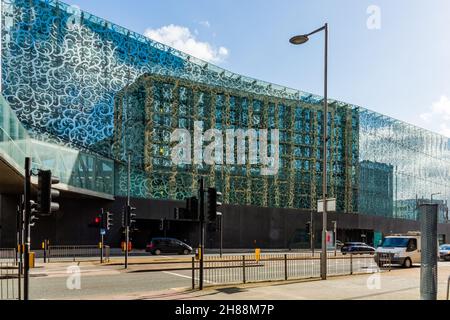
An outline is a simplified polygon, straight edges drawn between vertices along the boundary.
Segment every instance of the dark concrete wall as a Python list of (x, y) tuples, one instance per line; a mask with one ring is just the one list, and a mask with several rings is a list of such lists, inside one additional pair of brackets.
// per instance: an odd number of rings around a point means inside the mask
[[(255, 239), (258, 247), (265, 248), (286, 248), (294, 233), (299, 229), (304, 230), (311, 213), (307, 211), (288, 209), (266, 208), (247, 206), (224, 206), (221, 210), (224, 215), (224, 248), (253, 248)], [(99, 230), (87, 227), (103, 207), (114, 214), (114, 226), (106, 238), (106, 243), (114, 247), (119, 246), (123, 236), (121, 227), (122, 209), (126, 202), (126, 198), (118, 198), (114, 201), (107, 201), (87, 199), (78, 199), (63, 196), (59, 200), (61, 207), (61, 212), (50, 218), (42, 218), (32, 230), (32, 239), (33, 247), (39, 247), (41, 242), (45, 239), (49, 239), (52, 244), (62, 244), (94, 245), (100, 241)], [(165, 235), (159, 229), (159, 222), (161, 218), (173, 219), (175, 207), (183, 207), (185, 202), (133, 199), (132, 204), (136, 209), (139, 231), (132, 236), (137, 242), (144, 243), (149, 237)], [(332, 221), (337, 221), (339, 230), (372, 230), (388, 234), (394, 232), (403, 232), (421, 230), (417, 221), (388, 219), (381, 217), (364, 215), (344, 214), (329, 214), (329, 231), (333, 228)], [(15, 215), (17, 200), (15, 196), (0, 196), (0, 202), (1, 224), (0, 247), (15, 247), (15, 230), (16, 222)], [(198, 245), (199, 239), (198, 224), (190, 222), (172, 222), (171, 229), (166, 232), (167, 236), (185, 238), (194, 246)], [(206, 237), (206, 245), (210, 247), (218, 247), (218, 234), (210, 232)], [(322, 218), (321, 214), (314, 213), (315, 230), (319, 235), (322, 228)], [(439, 234), (444, 234), (450, 240), (450, 224), (439, 226)], [(352, 239), (356, 241), (361, 239)]]
[(13, 248), (16, 246), (17, 230), (16, 232), (17, 227), (16, 216), (17, 208), (18, 200), (19, 202), (18, 196), (10, 195), (0, 195), (0, 248)]

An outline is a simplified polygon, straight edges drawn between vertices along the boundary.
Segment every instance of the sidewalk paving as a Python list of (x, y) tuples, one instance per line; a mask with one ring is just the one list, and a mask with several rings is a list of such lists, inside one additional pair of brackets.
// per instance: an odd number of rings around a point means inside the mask
[[(240, 285), (218, 288), (208, 288), (201, 292), (181, 288), (149, 293), (136, 293), (132, 295), (88, 297), (89, 299), (102, 300), (106, 299), (129, 300), (420, 300), (420, 267), (407, 270), (400, 269), (385, 273), (330, 278), (326, 281), (317, 280), (313, 281), (268, 283)], [(446, 300), (447, 282), (450, 275), (450, 265), (439, 267), (438, 300)]]

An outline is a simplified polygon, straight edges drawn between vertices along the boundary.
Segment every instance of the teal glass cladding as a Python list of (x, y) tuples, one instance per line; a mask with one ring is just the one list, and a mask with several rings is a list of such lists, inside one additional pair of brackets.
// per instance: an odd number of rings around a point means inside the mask
[[(417, 202), (430, 202), (433, 194), (435, 203), (441, 204), (439, 216), (441, 223), (447, 218), (448, 203), (450, 199), (450, 139), (434, 133), (363, 108), (359, 108), (360, 128), (360, 170), (361, 174), (360, 189), (368, 191), (360, 195), (365, 210), (360, 211), (375, 214), (386, 213), (382, 215), (403, 219), (418, 219)], [(366, 163), (371, 163), (370, 168)], [(377, 209), (381, 206), (382, 210)]]
[[(127, 177), (125, 163), (128, 151), (132, 150), (132, 195), (136, 197), (164, 199), (181, 199), (195, 192), (197, 178), (203, 176), (226, 192), (227, 203), (308, 209), (314, 210), (321, 195), (322, 98), (317, 96), (235, 74), (197, 59), (61, 2), (50, 0), (2, 0), (2, 51), (2, 94), (31, 136), (104, 156), (115, 161), (115, 195), (126, 195)], [(415, 220), (417, 200), (428, 201), (433, 193), (441, 193), (433, 197), (442, 203), (440, 217), (444, 218), (446, 205), (450, 197), (450, 162), (449, 139), (356, 106), (330, 100), (329, 145), (329, 195), (337, 198), (339, 211)], [(220, 129), (254, 126), (281, 129), (281, 170), (276, 177), (262, 179), (255, 168), (173, 166), (170, 160), (170, 134), (176, 127), (191, 129), (194, 120), (202, 120)]]
[[(11, 167), (24, 174), (25, 157), (31, 157), (33, 169), (50, 169), (54, 175), (58, 177), (61, 183), (67, 186), (95, 192), (98, 196), (110, 198), (113, 193), (114, 177), (114, 162), (110, 159), (105, 158), (94, 154), (83, 152), (41, 140), (33, 139), (17, 118), (15, 114), (0, 94), (0, 157), (5, 160)], [(76, 191), (69, 188), (68, 190)]]
[[(126, 155), (129, 151), (135, 161), (133, 181), (141, 183), (133, 183), (133, 193), (145, 198), (158, 198), (183, 200), (197, 193), (199, 178), (204, 178), (207, 185), (216, 187), (222, 191), (225, 203), (271, 207), (314, 209), (322, 195), (322, 168), (323, 114), (321, 105), (293, 99), (277, 97), (224, 87), (219, 87), (173, 77), (147, 74), (116, 95), (114, 153), (118, 155)], [(171, 134), (178, 128), (187, 130), (191, 138), (195, 136), (194, 125), (197, 121), (203, 123), (203, 133), (210, 129), (216, 129), (223, 134), (229, 129), (245, 131), (250, 130), (279, 130), (279, 169), (277, 175), (263, 176), (261, 163), (250, 164), (248, 160), (243, 164), (232, 164), (222, 159), (214, 165), (188, 163), (176, 166), (172, 162), (172, 149)], [(353, 170), (358, 164), (358, 112), (334, 101), (330, 106), (328, 127), (330, 139), (328, 147), (329, 163), (329, 196), (337, 198), (338, 209), (342, 212), (353, 212), (357, 205), (354, 186)], [(121, 193), (126, 193), (127, 175), (121, 173), (118, 178)], [(220, 154), (227, 155), (227, 145), (223, 145)], [(190, 153), (201, 152), (191, 144)], [(249, 159), (249, 149), (247, 145), (245, 159)], [(234, 150), (239, 143), (236, 138)], [(126, 172), (124, 165), (120, 170)], [(205, 142), (204, 147), (210, 144)]]

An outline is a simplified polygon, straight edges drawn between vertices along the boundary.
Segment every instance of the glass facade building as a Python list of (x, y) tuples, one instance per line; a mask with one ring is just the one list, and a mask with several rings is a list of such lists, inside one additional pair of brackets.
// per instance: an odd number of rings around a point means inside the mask
[[(124, 196), (127, 190), (126, 159), (130, 151), (132, 158), (132, 196), (139, 198), (182, 200), (196, 193), (198, 178), (205, 177), (208, 185), (214, 185), (224, 193), (227, 204), (314, 210), (322, 194), (322, 97), (238, 75), (202, 61), (85, 12), (55, 0), (0, 0), (2, 5), (1, 34), (1, 89), (3, 97), (31, 138), (92, 155), (110, 161), (114, 177), (108, 180), (110, 194)], [(432, 194), (441, 193), (436, 197), (441, 205), (440, 218), (444, 219), (450, 195), (450, 139), (351, 104), (330, 100), (329, 129), (329, 196), (337, 199), (339, 212), (365, 214), (404, 219), (417, 219), (416, 203), (420, 200), (430, 200)], [(262, 176), (258, 165), (174, 165), (171, 160), (171, 133), (179, 127), (193, 132), (194, 121), (203, 121), (206, 129), (280, 129), (280, 170), (276, 176)]]

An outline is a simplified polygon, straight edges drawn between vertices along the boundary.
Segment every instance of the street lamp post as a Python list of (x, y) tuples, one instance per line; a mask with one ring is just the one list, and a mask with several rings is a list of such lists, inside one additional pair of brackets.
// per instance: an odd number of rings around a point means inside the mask
[(328, 26), (327, 22), (324, 26), (308, 34), (296, 36), (290, 39), (290, 44), (299, 45), (306, 43), (309, 39), (309, 37), (319, 32), (324, 31), (325, 35), (324, 69), (324, 104), (323, 127), (323, 181), (322, 185), (323, 189), (323, 198), (324, 202), (323, 217), (322, 245), (321, 266), (321, 276), (322, 280), (327, 280), (327, 226), (328, 222), (327, 211), (327, 191), (328, 187), (327, 182), (328, 177), (327, 174), (327, 155), (328, 133)]

